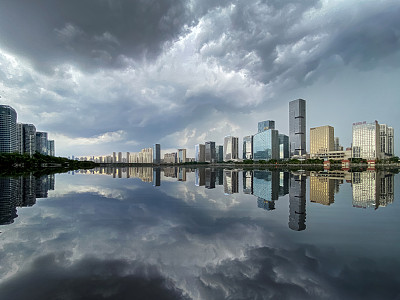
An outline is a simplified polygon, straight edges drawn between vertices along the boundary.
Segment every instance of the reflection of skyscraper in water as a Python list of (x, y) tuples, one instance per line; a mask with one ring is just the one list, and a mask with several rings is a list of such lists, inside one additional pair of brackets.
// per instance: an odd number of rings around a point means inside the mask
[(46, 175), (39, 177), (41, 178), (36, 178), (36, 184), (35, 182), (36, 189), (35, 194), (36, 192), (36, 198), (47, 198), (48, 196), (48, 191), (50, 190), (54, 190), (54, 183), (55, 179), (54, 178), (54, 174), (50, 175)]
[(186, 181), (186, 168), (179, 167), (178, 170), (178, 181)]
[(310, 201), (315, 203), (319, 203), (325, 205), (329, 205), (334, 203), (334, 195), (336, 188), (336, 182), (337, 180), (326, 177), (318, 176), (318, 174), (311, 174), (310, 179)]
[(244, 170), (243, 173), (243, 193), (246, 194), (253, 194), (253, 171), (249, 170), (248, 171)]
[(205, 169), (203, 168), (196, 168), (195, 171), (195, 186), (204, 186), (205, 184)]
[(239, 176), (238, 171), (232, 170), (224, 170), (224, 192), (225, 194), (229, 194), (238, 193), (239, 189)]
[(373, 207), (376, 209), (380, 206), (386, 206), (393, 202), (394, 196), (394, 190), (393, 188), (394, 178), (393, 174), (386, 172), (366, 171), (368, 172), (356, 172), (352, 173), (353, 206), (353, 207), (364, 208)]
[(217, 168), (215, 172), (216, 174), (216, 185), (223, 185), (224, 177), (224, 173), (222, 168)]
[(306, 176), (301, 174), (291, 174), (289, 190), (289, 228), (296, 231), (301, 231), (306, 229), (306, 223), (305, 225), (306, 217)]
[(283, 196), (288, 194), (289, 192), (289, 183), (290, 173), (288, 172), (280, 172), (279, 175), (279, 196)]
[(279, 173), (280, 172), (276, 171), (256, 170), (252, 172), (254, 177), (253, 180), (253, 195), (259, 198), (257, 199), (258, 207), (268, 210), (272, 210), (275, 209), (275, 200), (278, 200), (279, 196)]
[(177, 178), (177, 167), (166, 167), (164, 168), (163, 169), (165, 178), (166, 177)]
[(205, 171), (205, 188), (210, 189), (211, 189), (215, 188), (216, 178), (216, 173), (214, 169), (212, 168), (206, 168)]
[(17, 209), (16, 211), (17, 203), (17, 199), (19, 190), (18, 187), (19, 183), (19, 179), (13, 178), (0, 178), (0, 225), (10, 224), (14, 222), (14, 220), (17, 216)]
[[(36, 202), (36, 181), (35, 177), (31, 174), (23, 178), (23, 202), (21, 206), (33, 206)], [(50, 186), (54, 191), (54, 185), (55, 178), (53, 173), (52, 178), (52, 183)]]
[(160, 177), (161, 173), (161, 169), (159, 168), (153, 168), (153, 186), (159, 186), (161, 185), (161, 181)]

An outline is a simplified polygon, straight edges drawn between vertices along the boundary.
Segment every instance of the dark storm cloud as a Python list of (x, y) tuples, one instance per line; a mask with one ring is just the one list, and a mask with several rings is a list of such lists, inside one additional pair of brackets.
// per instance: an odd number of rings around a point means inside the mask
[(332, 67), (332, 61), (336, 64), (344, 63), (360, 68), (373, 68), (384, 58), (397, 52), (400, 44), (399, 20), (400, 4), (393, 1), (371, 2), (360, 5), (341, 3), (336, 4), (314, 0), (308, 1), (235, 1), (235, 7), (224, 13), (220, 12), (210, 17), (210, 26), (218, 25), (216, 30), (209, 30), (199, 40), (199, 51), (205, 57), (213, 58), (226, 68), (232, 70), (245, 70), (254, 78), (266, 84), (274, 83), (277, 88), (281, 85), (280, 81), (290, 81), (289, 87), (295, 87), (302, 83), (309, 83), (324, 72), (328, 67)]
[(83, 299), (87, 300), (96, 299), (189, 299), (183, 295), (181, 290), (177, 289), (172, 282), (161, 275), (155, 266), (147, 265), (139, 262), (119, 260), (101, 260), (94, 258), (85, 258), (73, 263), (66, 257), (65, 252), (64, 253), (50, 254), (37, 258), (28, 269), (20, 275), (0, 285), (0, 298), (5, 299), (67, 299), (74, 300)]
[(34, 64), (36, 68), (43, 70), (51, 70), (55, 65), (64, 63), (77, 64), (83, 68), (102, 67), (117, 67), (123, 65), (123, 57), (134, 58), (151, 58), (159, 54), (165, 42), (175, 38), (182, 32), (184, 23), (191, 23), (185, 5), (185, 1), (178, 0), (156, 1), (128, 1), (122, 0), (108, 1), (104, 0), (96, 1), (83, 0), (71, 1), (54, 1), (50, 0), (30, 1), (17, 1), (7, 0), (0, 3), (0, 42), (2, 46), (16, 54), (29, 58)]

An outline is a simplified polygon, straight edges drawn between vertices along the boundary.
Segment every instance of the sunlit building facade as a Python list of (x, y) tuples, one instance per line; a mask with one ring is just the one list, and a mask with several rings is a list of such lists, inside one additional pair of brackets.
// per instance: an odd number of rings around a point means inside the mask
[(352, 132), (352, 158), (360, 158), (370, 160), (379, 159), (383, 156), (381, 154), (380, 137), (380, 127), (377, 121), (370, 123), (363, 122), (353, 123)]
[(323, 126), (312, 128), (310, 128), (310, 158), (318, 158), (320, 154), (326, 154), (327, 152), (334, 151), (334, 127), (326, 125), (328, 126)]

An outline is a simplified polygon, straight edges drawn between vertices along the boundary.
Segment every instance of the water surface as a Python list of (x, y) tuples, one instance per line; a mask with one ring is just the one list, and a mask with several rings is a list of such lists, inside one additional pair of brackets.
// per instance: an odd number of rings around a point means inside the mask
[(205, 168), (104, 168), (96, 170), (35, 177), (0, 178), (1, 191), (0, 200), (0, 299), (293, 299), (400, 299), (400, 260), (398, 256), (400, 252), (400, 199), (395, 193), (399, 186), (399, 176), (386, 172), (367, 171), (362, 173), (334, 172), (294, 172)]

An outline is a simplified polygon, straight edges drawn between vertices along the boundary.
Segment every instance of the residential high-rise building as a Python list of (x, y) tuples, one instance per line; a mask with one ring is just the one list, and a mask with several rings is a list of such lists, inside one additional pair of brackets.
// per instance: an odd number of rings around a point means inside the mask
[(54, 140), (48, 140), (48, 155), (53, 156), (55, 156), (55, 144)]
[(238, 151), (238, 137), (228, 136), (227, 135), (224, 139), (224, 148), (223, 146), (224, 154), (224, 161), (235, 160), (236, 160), (239, 158)]
[(195, 161), (198, 162), (205, 162), (205, 145), (203, 144), (196, 144), (195, 147)]
[(7, 105), (0, 105), (0, 153), (12, 153), (18, 151), (17, 142), (17, 114), (15, 110), (11, 107)]
[(223, 150), (223, 146), (221, 145), (217, 145), (215, 149), (216, 149), (216, 161), (218, 162), (222, 162), (224, 161), (223, 152), (224, 152)]
[(19, 154), (23, 154), (24, 152), (23, 141), (24, 143), (23, 136), (23, 125), (22, 123), (18, 123), (16, 124), (17, 128), (17, 151)]
[(178, 163), (185, 163), (186, 161), (186, 149), (178, 149)]
[(386, 157), (390, 157), (394, 155), (394, 128), (390, 127), (385, 124), (380, 124), (380, 139), (381, 153)]
[(360, 158), (364, 159), (371, 160), (382, 158), (380, 140), (380, 127), (377, 121), (370, 123), (363, 122), (353, 123), (352, 134), (352, 158)]
[(176, 163), (177, 161), (177, 153), (175, 152), (171, 153), (168, 153), (164, 154), (164, 163)]
[(243, 159), (251, 160), (253, 157), (253, 136), (245, 136), (243, 139)]
[(288, 159), (290, 158), (289, 147), (289, 137), (286, 135), (282, 134), (278, 134), (279, 144), (279, 158), (282, 159)]
[(123, 162), (122, 157), (122, 152), (118, 152), (118, 163), (122, 163)]
[(117, 161), (116, 152), (113, 152), (113, 163), (116, 163)]
[(161, 163), (161, 149), (160, 144), (154, 144), (153, 147), (153, 163), (157, 164)]
[(205, 143), (205, 161), (208, 162), (215, 162), (216, 160), (216, 155), (215, 142), (209, 141)]
[(306, 154), (306, 101), (302, 99), (297, 99), (289, 102), (289, 132), (290, 152), (290, 156), (302, 156)]
[(275, 121), (271, 120), (268, 120), (264, 121), (258, 122), (258, 133), (259, 133), (266, 130), (271, 129), (275, 129)]
[(44, 155), (48, 155), (48, 136), (47, 132), (41, 132), (37, 131), (36, 134), (36, 151)]
[(253, 136), (253, 160), (264, 160), (279, 159), (279, 146), (278, 131), (273, 129), (269, 129), (258, 133)]
[(36, 127), (32, 124), (23, 124), (23, 137), (24, 143), (23, 141), (24, 147), (24, 153), (29, 154), (31, 157), (36, 151)]
[(326, 152), (334, 151), (334, 127), (326, 125), (328, 126), (323, 126), (312, 128), (310, 128), (310, 157), (317, 157), (321, 154), (328, 153)]

